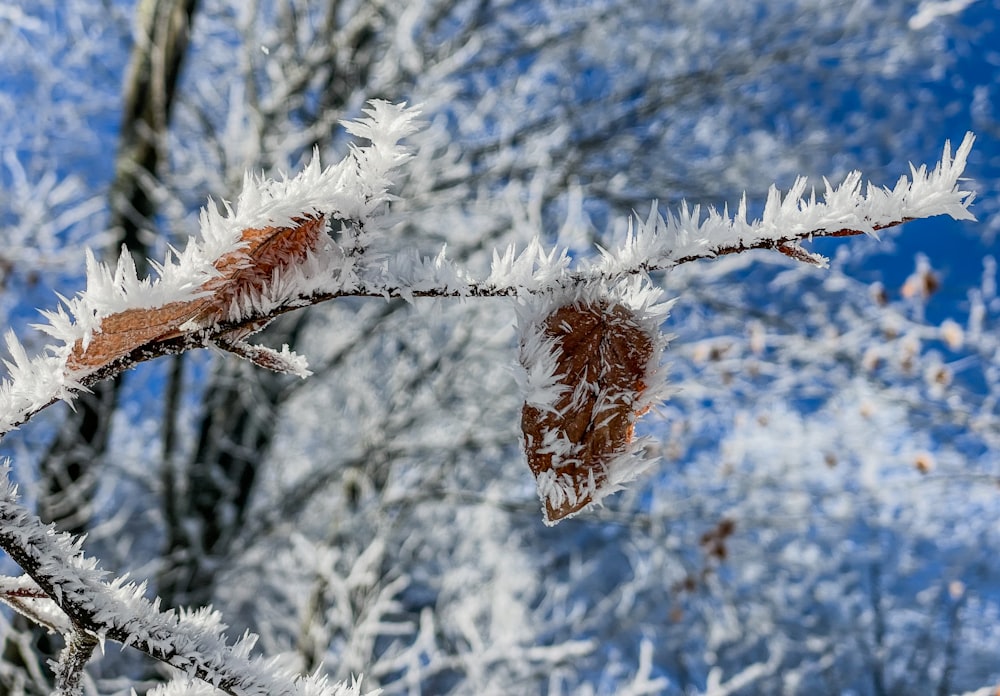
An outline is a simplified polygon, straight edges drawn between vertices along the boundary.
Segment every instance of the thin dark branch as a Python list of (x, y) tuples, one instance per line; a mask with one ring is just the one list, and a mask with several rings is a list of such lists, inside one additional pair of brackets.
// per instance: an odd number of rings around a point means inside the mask
[[(100, 571), (89, 569), (81, 554), (66, 542), (66, 535), (57, 535), (8, 494), (0, 497), (0, 546), (65, 613), (81, 635), (81, 642), (72, 654), (82, 658), (88, 645), (90, 651), (97, 643), (97, 636), (132, 647), (156, 659), (212, 684), (218, 689), (233, 696), (265, 696), (271, 694), (294, 693), (290, 683), (281, 684), (264, 675), (259, 666), (197, 622), (189, 622), (171, 612), (160, 612), (147, 602), (138, 598), (124, 599), (118, 596), (122, 591), (99, 579)], [(72, 686), (71, 675), (66, 675), (67, 685)], [(80, 691), (64, 691), (70, 695)]]
[[(776, 250), (789, 256), (789, 248), (818, 237), (842, 237), (863, 235), (865, 231), (853, 229), (811, 230), (779, 238), (763, 239), (726, 246), (705, 249), (697, 253), (650, 263), (644, 262), (614, 273), (579, 271), (568, 273), (548, 284), (529, 288), (519, 285), (497, 285), (478, 282), (457, 288), (453, 287), (420, 289), (381, 285), (359, 285), (348, 290), (320, 291), (309, 295), (290, 298), (282, 304), (266, 311), (252, 312), (235, 321), (224, 321), (210, 327), (191, 331), (177, 337), (155, 341), (135, 347), (130, 353), (101, 367), (80, 379), (81, 387), (87, 388), (114, 377), (145, 361), (214, 345), (232, 332), (249, 329), (255, 330), (283, 314), (341, 297), (402, 298), (430, 297), (443, 298), (517, 297), (526, 293), (541, 295), (596, 281), (611, 282), (621, 278), (664, 271), (685, 263), (754, 250)], [(26, 422), (37, 413), (60, 399), (55, 399), (29, 413), (13, 425), (11, 429)], [(911, 218), (902, 219), (873, 226), (876, 231), (907, 223)]]

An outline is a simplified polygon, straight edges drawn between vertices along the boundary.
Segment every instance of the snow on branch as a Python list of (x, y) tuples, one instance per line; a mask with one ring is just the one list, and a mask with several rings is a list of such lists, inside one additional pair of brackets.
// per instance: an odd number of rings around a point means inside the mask
[[(145, 585), (132, 583), (126, 578), (107, 579), (108, 574), (81, 553), (80, 543), (67, 534), (57, 533), (51, 525), (46, 525), (17, 502), (16, 487), (9, 482), (7, 466), (0, 468), (0, 546), (30, 576), (32, 582), (4, 578), (1, 584), (6, 587), (20, 587), (34, 596), (35, 588), (42, 590), (67, 618), (58, 622), (61, 632), (67, 622), (81, 642), (98, 644), (103, 652), (107, 640), (131, 647), (178, 669), (190, 678), (198, 678), (233, 696), (359, 696), (359, 682), (331, 684), (320, 675), (298, 676), (279, 668), (270, 660), (249, 656), (257, 638), (249, 633), (232, 643), (227, 641), (219, 615), (209, 609), (187, 612), (163, 611), (144, 597)], [(66, 660), (79, 659), (75, 651), (67, 650), (63, 656)], [(79, 665), (74, 665), (74, 676), (79, 677)]]
[(932, 169), (916, 166), (891, 189), (862, 184), (861, 173), (853, 172), (837, 187), (827, 181), (821, 198), (801, 179), (784, 195), (772, 187), (760, 219), (749, 221), (745, 197), (734, 213), (685, 205), (663, 217), (654, 205), (647, 219), (634, 221), (620, 247), (599, 250), (598, 258), (573, 264), (565, 250), (547, 249), (536, 239), (519, 253), (512, 247), (495, 252), (490, 276), (478, 281), (442, 253), (429, 260), (406, 250), (388, 258), (365, 253), (386, 225), (381, 213), (392, 199), (390, 173), (411, 156), (398, 141), (417, 130), (415, 110), (375, 100), (360, 121), (347, 125), (348, 131), (370, 140), (370, 145), (356, 148), (340, 163), (322, 169), (316, 156), (295, 178), (274, 180), (248, 174), (236, 204), (209, 202), (201, 216), (201, 237), (156, 266), (157, 278), (139, 279), (130, 255), (124, 252), (113, 268), (87, 257), (87, 289), (46, 315), (48, 323), (39, 327), (58, 342), (31, 359), (13, 335), (7, 335), (9, 377), (0, 386), (0, 435), (12, 429), (39, 410), (147, 359), (199, 347), (218, 346), (267, 368), (307, 376), (305, 361), (288, 351), (247, 344), (245, 339), (283, 312), (343, 296), (400, 297), (462, 297), (547, 295), (601, 283), (607, 285), (692, 261), (754, 249), (774, 249), (798, 260), (821, 265), (826, 261), (801, 246), (814, 237), (866, 234), (917, 219), (946, 214), (956, 219), (974, 219), (968, 209), (975, 196), (958, 185), (975, 137), (968, 133), (954, 155), (946, 143), (941, 161)]
[[(839, 237), (865, 234), (877, 237), (878, 231), (914, 220), (946, 215), (958, 220), (975, 220), (969, 209), (976, 194), (959, 186), (975, 136), (968, 132), (953, 156), (950, 140), (944, 145), (942, 159), (932, 168), (910, 165), (910, 176), (902, 175), (892, 188), (863, 184), (861, 172), (852, 172), (837, 186), (825, 179), (821, 196), (800, 177), (784, 195), (772, 185), (760, 219), (750, 219), (745, 195), (734, 213), (682, 203), (678, 210), (661, 215), (654, 202), (647, 217), (630, 219), (628, 233), (621, 246), (600, 250), (596, 261), (580, 260), (575, 267), (565, 249), (547, 248), (536, 238), (520, 251), (512, 246), (495, 251), (490, 276), (476, 280), (441, 253), (432, 259), (404, 254), (389, 260), (378, 276), (361, 278), (352, 295), (379, 297), (462, 297), (542, 295), (597, 283), (614, 283), (630, 276), (643, 276), (689, 262), (757, 249), (770, 249), (811, 264), (825, 266), (827, 260), (801, 246), (816, 237)], [(307, 301), (323, 301), (333, 296), (322, 294)]]
[(967, 133), (953, 158), (950, 141), (945, 144), (941, 161), (930, 171), (926, 165), (910, 166), (910, 177), (901, 176), (892, 189), (862, 183), (862, 173), (851, 172), (838, 187), (824, 179), (825, 191), (819, 199), (814, 188), (806, 194), (807, 180), (800, 177), (784, 196), (775, 186), (771, 186), (761, 219), (748, 220), (746, 196), (742, 199), (735, 214), (710, 208), (703, 217), (700, 206), (681, 205), (680, 210), (665, 217), (657, 214), (655, 204), (647, 219), (633, 226), (621, 248), (603, 252), (601, 261), (594, 269), (609, 276), (663, 270), (687, 262), (755, 249), (774, 249), (800, 260), (825, 265), (825, 259), (802, 249), (801, 244), (815, 237), (833, 237), (866, 234), (877, 237), (877, 232), (912, 220), (946, 215), (958, 220), (975, 220), (969, 209), (974, 199), (974, 193), (960, 189), (959, 182), (975, 139), (973, 133)]
[(389, 173), (408, 159), (411, 153), (398, 142), (416, 130), (417, 110), (373, 100), (361, 121), (347, 124), (348, 131), (371, 140), (369, 146), (355, 147), (340, 163), (322, 168), (317, 155), (295, 178), (270, 179), (248, 173), (236, 203), (210, 201), (200, 214), (200, 237), (155, 266), (155, 278), (139, 278), (131, 254), (123, 250), (116, 264), (108, 267), (87, 251), (87, 288), (55, 310), (43, 312), (48, 323), (36, 326), (57, 342), (32, 359), (12, 334), (6, 336), (8, 377), (0, 386), (0, 434), (7, 432), (53, 401), (71, 399), (74, 394), (141, 361), (195, 347), (214, 345), (271, 368), (304, 376), (309, 373), (297, 355), (246, 344), (244, 340), (281, 312), (306, 304), (322, 289), (323, 297), (355, 291), (363, 252), (381, 230), (380, 217), (391, 197)]
[(490, 276), (478, 281), (443, 254), (427, 260), (406, 250), (388, 258), (365, 253), (384, 231), (383, 211), (392, 198), (390, 173), (411, 156), (399, 141), (417, 130), (415, 109), (374, 100), (360, 121), (346, 125), (349, 132), (369, 140), (337, 164), (323, 168), (316, 157), (296, 177), (274, 180), (248, 174), (236, 204), (208, 202), (200, 217), (201, 236), (155, 267), (156, 278), (139, 279), (131, 256), (125, 251), (112, 268), (87, 255), (87, 289), (45, 315), (49, 323), (38, 326), (57, 342), (32, 359), (12, 334), (7, 335), (9, 377), (0, 384), (0, 435), (18, 426), (39, 410), (145, 360), (198, 347), (216, 346), (270, 369), (307, 376), (305, 361), (287, 350), (249, 344), (244, 340), (281, 313), (346, 295), (402, 298), (551, 295), (599, 284), (608, 285), (695, 260), (753, 249), (775, 249), (795, 259), (822, 265), (826, 260), (805, 250), (801, 244), (815, 237), (867, 234), (914, 219), (942, 215), (968, 220), (974, 195), (957, 185), (975, 138), (967, 134), (954, 156), (946, 143), (941, 161), (932, 169), (916, 166), (891, 189), (862, 184), (861, 173), (853, 172), (837, 187), (828, 182), (821, 198), (801, 179), (783, 196), (772, 186), (760, 220), (749, 221), (745, 197), (735, 214), (686, 205), (662, 217), (654, 206), (646, 220), (636, 220), (620, 247), (599, 250), (598, 258), (572, 264), (566, 250), (547, 249), (536, 239), (518, 254), (513, 247), (495, 253)]
[(773, 249), (799, 260), (822, 265), (826, 259), (805, 250), (801, 244), (817, 236), (867, 234), (911, 220), (939, 215), (968, 220), (974, 195), (957, 185), (975, 138), (969, 132), (953, 157), (949, 143), (935, 168), (915, 167), (891, 189), (861, 184), (861, 173), (853, 172), (837, 187), (828, 182), (821, 198), (801, 179), (783, 196), (772, 186), (761, 219), (749, 221), (745, 197), (734, 214), (685, 205), (664, 217), (653, 207), (647, 219), (635, 221), (621, 247), (600, 250), (598, 258), (572, 264), (565, 250), (547, 249), (536, 239), (518, 254), (513, 247), (495, 253), (489, 277), (478, 281), (442, 253), (428, 260), (406, 251), (387, 258), (365, 253), (374, 239), (385, 231), (381, 213), (390, 201), (391, 173), (411, 156), (398, 141), (416, 131), (417, 110), (374, 100), (362, 120), (346, 125), (349, 132), (369, 140), (334, 166), (321, 167), (317, 156), (296, 177), (276, 180), (248, 174), (236, 204), (209, 202), (201, 214), (201, 236), (154, 267), (157, 277), (139, 279), (131, 256), (125, 251), (112, 268), (87, 255), (87, 289), (44, 315), (49, 322), (38, 327), (57, 341), (32, 359), (12, 334), (6, 335), (9, 377), (0, 384), (0, 437), (56, 400), (70, 400), (75, 393), (146, 360), (199, 347), (216, 346), (269, 369), (307, 376), (305, 361), (288, 350), (248, 344), (245, 339), (283, 312), (347, 295), (381, 297), (459, 297), (553, 295), (598, 284), (607, 286), (691, 261), (754, 249)]

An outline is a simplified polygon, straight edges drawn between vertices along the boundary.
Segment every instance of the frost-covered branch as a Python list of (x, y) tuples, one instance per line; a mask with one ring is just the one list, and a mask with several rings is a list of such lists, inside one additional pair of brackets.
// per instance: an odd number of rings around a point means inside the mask
[[(953, 157), (949, 142), (935, 168), (915, 167), (891, 189), (862, 184), (861, 173), (853, 172), (837, 187), (827, 181), (821, 197), (800, 178), (785, 196), (772, 187), (760, 219), (750, 221), (745, 196), (735, 214), (686, 206), (663, 217), (654, 205), (647, 219), (634, 221), (622, 243), (573, 264), (567, 249), (545, 248), (537, 237), (520, 254), (512, 247), (495, 253), (489, 277), (479, 280), (441, 253), (431, 260), (406, 251), (390, 255), (370, 251), (389, 230), (381, 213), (390, 200), (391, 172), (410, 157), (398, 141), (415, 131), (413, 109), (373, 101), (364, 120), (347, 125), (350, 133), (370, 140), (336, 165), (321, 169), (316, 158), (296, 177), (279, 181), (247, 176), (236, 206), (225, 205), (225, 216), (211, 202), (201, 216), (202, 237), (158, 267), (156, 280), (139, 279), (131, 256), (124, 251), (113, 270), (88, 257), (88, 289), (47, 315), (50, 324), (40, 327), (63, 344), (32, 360), (10, 335), (11, 379), (0, 388), (0, 434), (49, 404), (152, 358), (203, 346), (216, 346), (272, 370), (308, 376), (306, 362), (288, 350), (248, 344), (244, 339), (284, 312), (342, 296), (419, 297), (515, 297), (531, 308), (519, 320), (525, 403), (522, 419), (523, 441), (550, 524), (590, 506), (648, 466), (632, 438), (634, 421), (667, 393), (659, 359), (666, 344), (658, 329), (668, 312), (660, 289), (649, 284), (649, 274), (695, 260), (755, 249), (774, 249), (806, 264), (824, 265), (826, 260), (801, 246), (814, 237), (868, 234), (914, 219), (942, 215), (968, 220), (974, 195), (958, 185), (975, 137), (968, 133)], [(611, 348), (625, 334), (624, 346), (645, 346), (633, 356), (627, 348)]]
[(760, 219), (749, 220), (747, 197), (742, 198), (735, 214), (683, 204), (678, 211), (661, 216), (654, 203), (647, 218), (631, 220), (626, 240), (617, 248), (601, 249), (597, 262), (583, 261), (574, 269), (566, 252), (556, 249), (546, 249), (537, 239), (519, 253), (512, 247), (495, 253), (490, 276), (482, 281), (472, 280), (441, 253), (432, 259), (400, 255), (378, 281), (360, 284), (351, 295), (414, 297), (447, 297), (518, 296), (549, 293), (596, 282), (614, 282), (631, 275), (643, 275), (699, 260), (753, 250), (773, 249), (801, 261), (825, 267), (826, 259), (805, 250), (801, 245), (817, 237), (876, 236), (878, 232), (914, 220), (946, 215), (958, 220), (974, 220), (969, 209), (976, 195), (958, 185), (976, 137), (968, 132), (953, 156), (950, 141), (945, 143), (942, 158), (933, 169), (911, 165), (910, 177), (901, 176), (892, 189), (862, 183), (862, 174), (855, 170), (836, 187), (824, 178), (825, 189), (821, 197), (800, 177), (785, 195), (772, 185)]
[[(344, 296), (403, 297), (520, 297), (613, 283), (692, 261), (754, 249), (775, 249), (796, 259), (821, 265), (826, 261), (800, 245), (814, 237), (869, 234), (910, 220), (940, 215), (969, 220), (973, 194), (958, 187), (975, 136), (967, 134), (954, 156), (948, 143), (935, 168), (915, 167), (892, 188), (862, 187), (860, 172), (851, 173), (838, 187), (828, 183), (821, 199), (800, 179), (784, 197), (773, 186), (760, 219), (749, 221), (745, 197), (734, 214), (685, 206), (664, 217), (653, 207), (648, 217), (632, 224), (623, 243), (573, 267), (566, 250), (547, 249), (536, 239), (518, 254), (513, 247), (495, 253), (489, 277), (478, 281), (442, 253), (430, 260), (405, 251), (386, 259), (369, 260), (366, 251), (384, 230), (380, 213), (391, 199), (389, 174), (410, 156), (398, 141), (415, 131), (416, 110), (374, 101), (365, 120), (348, 125), (348, 131), (371, 141), (336, 165), (321, 169), (316, 158), (296, 177), (277, 181), (248, 175), (235, 206), (224, 203), (225, 216), (210, 202), (201, 215), (201, 237), (157, 267), (157, 279), (138, 279), (130, 254), (123, 252), (115, 269), (108, 268), (88, 254), (88, 288), (57, 310), (44, 313), (49, 321), (39, 327), (62, 343), (31, 359), (13, 335), (7, 335), (10, 377), (0, 387), (0, 434), (9, 431), (45, 407), (146, 360), (199, 347), (216, 345), (271, 369), (308, 375), (303, 361), (287, 351), (248, 345), (243, 339), (284, 312)], [(331, 222), (341, 225), (340, 243), (324, 233)]]
[(197, 677), (234, 696), (268, 695), (355, 696), (360, 693), (358, 684), (330, 684), (321, 676), (300, 677), (284, 671), (268, 660), (249, 656), (256, 639), (249, 633), (233, 643), (228, 642), (223, 633), (225, 627), (217, 613), (207, 609), (190, 612), (163, 611), (144, 597), (145, 585), (132, 583), (125, 578), (106, 579), (108, 574), (81, 553), (79, 542), (43, 523), (18, 503), (16, 489), (7, 479), (7, 468), (0, 469), (0, 546), (58, 606), (73, 626), (63, 658), (73, 662), (61, 664), (58, 673), (65, 676), (64, 691), (70, 694), (90, 648), (110, 640), (135, 649), (176, 668), (191, 677)]
[(941, 161), (930, 171), (926, 165), (912, 166), (910, 176), (901, 176), (892, 189), (869, 184), (862, 186), (862, 172), (853, 171), (836, 187), (824, 178), (825, 190), (820, 199), (814, 189), (807, 192), (807, 180), (800, 177), (785, 195), (772, 185), (760, 220), (748, 221), (746, 197), (742, 198), (735, 215), (710, 209), (703, 219), (699, 206), (682, 206), (681, 210), (664, 218), (652, 212), (647, 220), (628, 239), (621, 251), (605, 256), (612, 269), (630, 269), (664, 270), (683, 263), (756, 249), (774, 249), (800, 260), (825, 265), (825, 259), (801, 249), (801, 244), (817, 237), (839, 237), (865, 234), (877, 237), (878, 231), (919, 219), (946, 215), (958, 220), (974, 220), (969, 210), (975, 193), (961, 189), (959, 182), (975, 139), (973, 133), (967, 133), (953, 157), (950, 141), (945, 144)]
[[(366, 111), (368, 117), (348, 126), (348, 131), (370, 139), (368, 147), (357, 147), (338, 164), (322, 168), (317, 157), (296, 177), (277, 181), (248, 174), (236, 204), (222, 203), (224, 215), (212, 200), (201, 213), (201, 235), (155, 268), (155, 279), (139, 279), (132, 257), (124, 250), (114, 268), (104, 265), (87, 253), (87, 288), (55, 310), (44, 313), (49, 323), (37, 326), (57, 342), (32, 359), (12, 334), (7, 335), (9, 377), (0, 388), (0, 433), (7, 432), (47, 406), (147, 359), (197, 346), (216, 345), (273, 368), (302, 374), (305, 366), (291, 353), (246, 346), (242, 340), (283, 311), (307, 304), (321, 286), (328, 297), (334, 289), (345, 294), (356, 286), (363, 251), (380, 232), (380, 213), (390, 199), (388, 173), (408, 159), (410, 153), (397, 142), (415, 131), (418, 111), (376, 100)], [(339, 244), (326, 234), (330, 225), (338, 225), (344, 244)]]
[[(14, 336), (8, 336), (10, 378), (0, 389), (0, 432), (7, 432), (46, 406), (145, 360), (213, 344), (270, 368), (306, 375), (305, 364), (289, 353), (246, 344), (242, 339), (284, 312), (344, 296), (403, 297), (519, 297), (616, 282), (692, 261), (755, 249), (774, 249), (799, 260), (822, 265), (826, 261), (801, 246), (814, 237), (868, 234), (915, 219), (940, 215), (969, 220), (973, 194), (958, 187), (974, 137), (968, 133), (953, 157), (949, 143), (935, 168), (915, 167), (891, 189), (863, 185), (860, 172), (851, 173), (838, 187), (828, 183), (821, 198), (801, 179), (783, 196), (773, 186), (760, 219), (749, 221), (745, 198), (734, 214), (686, 206), (663, 217), (654, 206), (647, 218), (633, 223), (623, 243), (573, 267), (565, 250), (547, 249), (537, 239), (519, 254), (513, 247), (495, 253), (490, 276), (478, 281), (442, 253), (430, 260), (408, 252), (371, 262), (365, 252), (382, 232), (379, 213), (389, 200), (390, 172), (409, 157), (398, 141), (415, 130), (415, 111), (374, 101), (367, 117), (347, 130), (372, 141), (332, 167), (321, 168), (316, 159), (296, 177), (277, 181), (248, 175), (236, 205), (224, 204), (225, 216), (210, 202), (201, 215), (201, 238), (158, 267), (156, 280), (138, 279), (131, 257), (124, 252), (114, 270), (88, 256), (88, 289), (47, 315), (49, 323), (39, 327), (63, 343), (30, 360)], [(330, 223), (339, 223), (343, 232), (340, 245), (324, 233)]]
[(92, 633), (82, 630), (75, 630), (68, 634), (64, 634), (66, 641), (66, 645), (60, 656), (55, 669), (56, 690), (53, 696), (84, 696), (83, 685), (86, 666), (99, 643)]

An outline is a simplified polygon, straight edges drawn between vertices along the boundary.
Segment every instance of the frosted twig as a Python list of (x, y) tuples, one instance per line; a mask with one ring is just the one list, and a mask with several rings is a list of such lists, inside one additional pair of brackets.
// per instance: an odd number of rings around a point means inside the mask
[(89, 655), (93, 647), (109, 640), (134, 648), (189, 675), (204, 680), (231, 696), (298, 696), (358, 696), (360, 685), (329, 684), (325, 678), (317, 675), (303, 677), (281, 670), (267, 660), (248, 656), (256, 638), (249, 634), (230, 644), (223, 633), (225, 627), (215, 612), (204, 610), (189, 612), (162, 611), (143, 596), (146, 588), (121, 578), (105, 580), (107, 573), (82, 554), (79, 542), (43, 523), (17, 502), (16, 489), (7, 478), (7, 469), (0, 470), (0, 546), (62, 610), (75, 627), (69, 642), (80, 641), (67, 655), (65, 666), (60, 666), (58, 675), (66, 694), (79, 693), (72, 690), (80, 675), (77, 663)]
[(98, 640), (87, 632), (79, 630), (74, 630), (66, 638), (66, 645), (60, 655), (55, 670), (55, 677), (56, 689), (53, 696), (83, 696), (83, 678), (85, 674), (85, 668), (98, 644)]

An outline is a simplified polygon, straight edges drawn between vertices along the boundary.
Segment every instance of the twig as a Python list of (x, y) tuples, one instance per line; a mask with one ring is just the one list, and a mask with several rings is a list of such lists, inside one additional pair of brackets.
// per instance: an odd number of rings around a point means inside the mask
[(83, 696), (83, 678), (85, 674), (85, 668), (98, 644), (98, 640), (93, 636), (82, 630), (75, 630), (67, 638), (67, 643), (60, 655), (59, 660), (54, 669), (56, 690), (52, 696)]
[(161, 612), (141, 595), (142, 588), (124, 584), (121, 580), (105, 582), (101, 571), (85, 559), (69, 535), (58, 534), (17, 502), (11, 485), (3, 480), (6, 490), (0, 499), (0, 546), (68, 616), (74, 627), (58, 671), (64, 694), (76, 694), (82, 668), (96, 644), (106, 639), (130, 646), (191, 676), (202, 679), (231, 696), (277, 696), (297, 693), (295, 681), (290, 675), (287, 681), (274, 678), (272, 669), (260, 661), (246, 657), (246, 647), (240, 643), (232, 645), (214, 631), (211, 617), (180, 618), (174, 611)]

